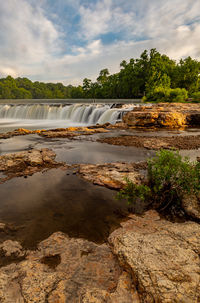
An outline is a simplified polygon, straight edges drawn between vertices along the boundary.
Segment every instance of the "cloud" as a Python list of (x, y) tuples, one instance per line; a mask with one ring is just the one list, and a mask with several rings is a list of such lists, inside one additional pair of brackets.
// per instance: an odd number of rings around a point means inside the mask
[(110, 0), (100, 0), (86, 7), (81, 4), (79, 11), (81, 19), (80, 24), (81, 30), (81, 34), (87, 39), (93, 39), (100, 35), (105, 34), (110, 32), (114, 33), (115, 32), (120, 32), (126, 30), (130, 25), (133, 26), (134, 22), (135, 12), (124, 12), (121, 7), (114, 5), (114, 1)]
[(33, 80), (50, 81), (57, 81), (75, 84), (80, 83), (84, 77), (95, 79), (101, 69), (108, 68), (111, 73), (119, 71), (119, 64), (123, 59), (128, 60), (134, 57), (138, 57), (144, 49), (157, 48), (160, 52), (164, 53), (177, 60), (189, 55), (200, 60), (200, 46), (199, 42), (200, 32), (200, 1), (192, 0), (100, 0), (91, 1), (87, 0), (60, 0), (56, 1), (50, 0), (9, 0), (1, 2), (0, 15), (0, 77), (9, 74), (13, 76), (27, 76)]
[(47, 59), (58, 51), (59, 43), (59, 33), (53, 23), (45, 17), (44, 13), (40, 7), (41, 6), (34, 7), (29, 4), (28, 1), (22, 0), (8, 0), (4, 2), (1, 2), (0, 17), (0, 25), (1, 29), (0, 34), (0, 73), (5, 74), (6, 70), (13, 70), (12, 74), (17, 74), (23, 71), (24, 66), (32, 66)]

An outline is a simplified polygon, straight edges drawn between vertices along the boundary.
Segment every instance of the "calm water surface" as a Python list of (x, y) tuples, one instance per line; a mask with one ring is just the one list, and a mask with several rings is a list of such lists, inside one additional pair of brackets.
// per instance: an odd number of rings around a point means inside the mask
[[(5, 183), (0, 186), (0, 194), (1, 198), (0, 205), (0, 221), (11, 224), (17, 228), (17, 230), (7, 234), (0, 233), (0, 238), (1, 242), (6, 239), (15, 239), (21, 242), (24, 247), (33, 248), (40, 241), (46, 238), (54, 232), (59, 231), (65, 232), (72, 237), (78, 237), (85, 238), (91, 241), (101, 243), (105, 241), (111, 231), (120, 226), (120, 222), (127, 211), (126, 204), (115, 199), (116, 192), (103, 187), (95, 186), (85, 181), (73, 174), (73, 171), (64, 171), (60, 169), (53, 169), (42, 173), (38, 173), (27, 178), (15, 178)], [(141, 206), (139, 206), (137, 211), (141, 212)]]

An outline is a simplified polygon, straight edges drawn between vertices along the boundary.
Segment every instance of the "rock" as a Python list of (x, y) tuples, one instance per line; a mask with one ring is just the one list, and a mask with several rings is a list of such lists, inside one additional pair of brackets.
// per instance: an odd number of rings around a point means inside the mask
[(22, 247), (19, 242), (10, 240), (8, 240), (4, 241), (1, 245), (0, 243), (0, 250), (3, 250), (5, 255), (5, 256), (9, 257), (9, 256), (13, 255), (17, 257), (21, 257), (25, 255), (25, 252), (24, 252)]
[(182, 200), (182, 206), (186, 213), (190, 216), (196, 219), (200, 219), (200, 194), (197, 196), (191, 194), (189, 195), (185, 195)]
[(114, 231), (109, 238), (110, 247), (106, 244), (99, 245), (83, 239), (70, 238), (61, 232), (57, 232), (39, 244), (37, 250), (24, 252), (20, 244), (15, 241), (5, 241), (2, 245), (5, 254), (25, 257), (25, 260), (12, 260), (17, 264), (6, 264), (0, 268), (0, 301), (4, 303), (11, 303), (16, 302), (23, 303), (27, 302), (40, 303), (79, 303), (152, 303), (156, 302), (169, 303), (198, 303), (200, 298), (200, 287), (199, 283), (200, 275), (200, 266), (199, 261), (200, 245), (199, 241), (200, 227), (197, 223), (189, 222), (181, 223), (172, 223), (161, 219), (156, 211), (148, 211), (142, 218), (135, 215), (130, 215), (129, 220), (122, 223), (122, 228)]
[(7, 230), (6, 229), (6, 224), (4, 223), (0, 223), (0, 232)]
[(11, 154), (8, 154), (0, 156), (0, 171), (4, 172), (5, 177), (0, 178), (1, 183), (13, 177), (20, 176), (24, 176), (32, 174), (37, 172), (44, 168), (48, 168), (57, 167), (63, 165), (63, 163), (56, 162), (54, 159), (55, 159), (56, 155), (52, 150), (46, 149), (39, 150), (33, 149), (34, 150), (20, 152)]
[[(8, 303), (14, 302), (53, 303), (57, 302), (59, 303), (68, 302), (72, 303), (83, 302), (105, 302), (104, 298), (110, 299), (117, 289), (119, 293), (122, 293), (123, 282), (120, 286), (118, 281), (121, 274), (121, 270), (116, 259), (113, 255), (109, 247), (105, 244), (100, 245), (81, 239), (71, 239), (66, 235), (60, 232), (56, 232), (47, 239), (38, 245), (38, 250), (27, 252), (26, 259), (18, 264), (11, 264), (0, 269), (0, 298), (1, 302)], [(130, 298), (129, 285), (131, 289), (131, 281), (124, 291), (124, 299), (118, 303), (130, 302), (126, 298)], [(116, 301), (105, 301), (114, 303)]]
[(124, 135), (126, 136), (114, 137), (109, 137), (97, 140), (99, 142), (111, 144), (115, 145), (130, 146), (140, 147), (142, 148), (158, 150), (163, 149), (182, 149), (187, 150), (196, 149), (200, 148), (200, 135), (194, 136), (175, 136), (169, 137), (147, 136), (138, 136)]
[(71, 138), (82, 135), (91, 135), (95, 133), (104, 133), (108, 131), (103, 128), (104, 127), (99, 128), (101, 127), (68, 127), (70, 128), (65, 128), (48, 130), (40, 132), (40, 136), (42, 136), (48, 138)]
[(112, 189), (118, 189), (123, 188), (125, 184), (126, 186), (126, 182), (125, 178), (127, 177), (134, 183), (140, 183), (142, 176), (136, 168), (137, 164), (131, 163), (112, 163), (108, 164), (98, 164), (94, 165), (90, 164), (80, 164), (79, 167), (78, 173), (85, 179), (93, 183), (101, 186), (105, 186)]
[(25, 155), (25, 158), (24, 158), (28, 165), (35, 167), (33, 166), (39, 166), (43, 164), (43, 158), (41, 152), (38, 150), (32, 150), (28, 152), (27, 157)]
[(139, 295), (138, 294), (131, 278), (131, 275), (125, 271), (124, 270), (122, 274), (119, 278), (117, 287), (115, 292), (111, 294), (110, 299), (110, 303), (140, 303)]
[(200, 225), (193, 222), (177, 223), (173, 223), (160, 219), (159, 215), (154, 211), (148, 211), (143, 218), (131, 214), (129, 221), (122, 223), (123, 228), (114, 231), (109, 238), (109, 242), (114, 253), (117, 257), (122, 267), (126, 269), (131, 274), (139, 295), (140, 302), (147, 303), (159, 302), (166, 303), (173, 303), (177, 302), (186, 303), (194, 303), (200, 302), (200, 264), (199, 260), (200, 246)]
[(186, 125), (193, 126), (200, 126), (200, 112), (198, 104), (180, 103), (159, 103), (161, 104), (156, 104), (148, 106), (141, 106), (134, 109), (123, 116), (123, 121), (127, 126), (132, 127), (159, 127), (176, 128), (185, 127)]
[(0, 134), (0, 139), (5, 139), (10, 138), (16, 136), (28, 135), (33, 134), (37, 134), (43, 137), (50, 138), (72, 138), (76, 136), (85, 135), (90, 135), (96, 133), (104, 133), (108, 131), (101, 125), (102, 126), (96, 127), (97, 126), (85, 127), (78, 127), (60, 128), (48, 130), (40, 129), (42, 130), (27, 130), (29, 129), (20, 128), (10, 132)]

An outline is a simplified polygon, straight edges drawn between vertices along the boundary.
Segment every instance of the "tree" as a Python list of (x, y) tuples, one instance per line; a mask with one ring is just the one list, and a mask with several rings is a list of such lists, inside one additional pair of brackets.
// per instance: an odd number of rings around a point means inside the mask
[(176, 67), (176, 73), (175, 71), (176, 78), (173, 82), (173, 86), (176, 87), (184, 88), (188, 91), (190, 95), (195, 92), (197, 92), (200, 88), (200, 64), (197, 60), (193, 60), (190, 56), (185, 59), (181, 59), (179, 63)]

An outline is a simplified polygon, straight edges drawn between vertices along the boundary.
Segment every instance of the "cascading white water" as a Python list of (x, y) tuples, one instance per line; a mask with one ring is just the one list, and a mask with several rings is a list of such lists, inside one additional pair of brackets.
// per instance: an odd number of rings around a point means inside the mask
[(58, 104), (60, 105), (52, 104), (40, 104), (14, 105), (8, 104), (10, 105), (0, 105), (0, 119), (29, 120), (61, 120), (85, 125), (94, 125), (98, 123), (101, 124), (108, 122), (110, 123), (114, 123), (121, 117), (121, 113), (120, 109), (115, 108), (111, 110), (109, 105), (100, 105), (78, 104), (68, 105)]

